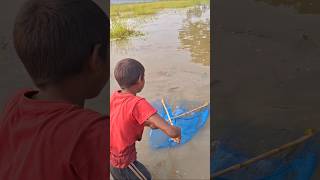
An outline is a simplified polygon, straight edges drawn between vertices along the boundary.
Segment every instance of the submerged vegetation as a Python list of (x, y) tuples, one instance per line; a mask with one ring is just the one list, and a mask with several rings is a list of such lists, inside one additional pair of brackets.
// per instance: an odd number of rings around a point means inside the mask
[(173, 8), (183, 8), (190, 7), (196, 5), (205, 3), (209, 3), (210, 0), (162, 0), (158, 1), (145, 3), (141, 3), (119, 4), (112, 4), (111, 7), (111, 39), (126, 39), (130, 37), (143, 35), (144, 34), (136, 29), (138, 28), (133, 27), (128, 23), (127, 19), (132, 18), (140, 17), (144, 17), (149, 15), (153, 15), (164, 9)]

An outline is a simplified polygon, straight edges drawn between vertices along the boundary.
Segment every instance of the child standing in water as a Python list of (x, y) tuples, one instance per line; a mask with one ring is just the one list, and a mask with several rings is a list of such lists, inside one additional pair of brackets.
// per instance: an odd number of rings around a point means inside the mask
[(135, 142), (141, 140), (143, 132), (145, 126), (155, 129), (160, 129), (171, 138), (175, 138), (176, 142), (180, 143), (181, 135), (181, 131), (179, 127), (171, 126), (163, 119), (158, 115), (156, 110), (143, 98), (135, 95), (143, 89), (145, 81), (144, 78), (144, 74), (145, 70), (142, 64), (136, 60), (127, 58), (120, 61), (116, 66), (114, 72), (115, 78), (121, 89), (113, 93), (110, 99), (110, 166), (111, 173), (114, 179), (151, 179), (151, 175), (144, 165), (137, 161)]

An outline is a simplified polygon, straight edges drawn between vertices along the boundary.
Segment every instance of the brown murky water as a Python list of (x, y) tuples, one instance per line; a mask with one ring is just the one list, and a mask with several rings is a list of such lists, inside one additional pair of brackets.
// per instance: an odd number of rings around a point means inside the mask
[(320, 69), (319, 59), (320, 55), (320, 5), (318, 0), (294, 0), (290, 1), (278, 0), (225, 0), (223, 1), (215, 1), (215, 18), (216, 22), (215, 41), (216, 47), (214, 61), (214, 81), (213, 85), (215, 110), (214, 119), (214, 136), (218, 139), (226, 139), (242, 152), (253, 156), (302, 136), (305, 129), (311, 128), (320, 129), (320, 115), (319, 111), (320, 105), (320, 87), (319, 83)]
[[(112, 74), (116, 63), (120, 60), (127, 57), (136, 59), (144, 64), (146, 71), (146, 82), (145, 87), (140, 95), (147, 98), (151, 102), (162, 97), (169, 98), (171, 102), (177, 102), (181, 100), (185, 100), (202, 102), (209, 101), (210, 92), (209, 88), (210, 80), (210, 71), (209, 67), (210, 47), (209, 41), (210, 37), (209, 20), (210, 11), (208, 6), (199, 6), (191, 8), (176, 10), (163, 10), (151, 20), (145, 22), (140, 26), (142, 31), (147, 34), (143, 37), (137, 37), (125, 42), (113, 41), (111, 44), (111, 77), (110, 86), (112, 91), (118, 88)], [(155, 179), (209, 179), (210, 174), (209, 170), (210, 134), (209, 128), (210, 124), (208, 121), (205, 127), (194, 138), (191, 142), (175, 149), (151, 150), (148, 143), (148, 133), (149, 129), (145, 129), (143, 140), (137, 144), (138, 158), (150, 171)]]

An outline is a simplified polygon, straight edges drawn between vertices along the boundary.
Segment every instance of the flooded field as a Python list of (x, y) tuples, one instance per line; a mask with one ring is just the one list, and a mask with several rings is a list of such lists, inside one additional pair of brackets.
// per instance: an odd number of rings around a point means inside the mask
[[(298, 0), (291, 1), (271, 0), (226, 0), (222, 1), (215, 1), (215, 9), (214, 13), (216, 26), (215, 39), (214, 76), (213, 82), (215, 111), (214, 118), (214, 135), (216, 139), (223, 139), (237, 149), (252, 156), (262, 153), (277, 146), (288, 142), (302, 135), (306, 129), (311, 128), (320, 129), (320, 115), (319, 111), (320, 105), (320, 86), (318, 82), (320, 75), (320, 26), (319, 22), (320, 16), (320, 6), (319, 1), (313, 0), (308, 1)], [(314, 179), (319, 179), (319, 171)]]
[(137, 3), (150, 2), (157, 1), (155, 0), (110, 0), (110, 3), (113, 4), (117, 4), (132, 3)]
[[(145, 36), (133, 38), (126, 41), (111, 41), (111, 77), (110, 86), (111, 90), (116, 90), (118, 87), (113, 76), (114, 65), (120, 60), (127, 57), (136, 59), (144, 64), (146, 71), (146, 82), (145, 87), (140, 95), (144, 97), (151, 102), (163, 98), (167, 98), (173, 103), (179, 103), (179, 101), (190, 101), (202, 103), (209, 100), (210, 96), (210, 71), (209, 67), (210, 55), (210, 46), (209, 41), (210, 37), (209, 20), (210, 11), (208, 6), (198, 6), (190, 8), (175, 10), (176, 9), (164, 10), (141, 24), (139, 30), (145, 33)], [(209, 173), (210, 131), (210, 123), (208, 121), (205, 127), (188, 143), (178, 148), (158, 150), (151, 150), (149, 146), (148, 131), (150, 130), (146, 128), (142, 141), (137, 144), (138, 158), (150, 171), (155, 179), (209, 179), (210, 171)]]

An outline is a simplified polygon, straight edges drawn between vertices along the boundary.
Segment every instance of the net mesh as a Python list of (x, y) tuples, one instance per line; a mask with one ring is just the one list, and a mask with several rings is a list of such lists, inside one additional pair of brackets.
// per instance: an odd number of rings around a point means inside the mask
[[(294, 148), (288, 150), (284, 152), (264, 160), (259, 161), (245, 168), (233, 171), (215, 179), (219, 180), (236, 179), (264, 180), (306, 180), (310, 179), (315, 173), (319, 165), (320, 155), (320, 142), (319, 144), (320, 137), (319, 133), (313, 137), (302, 144)], [(248, 159), (245, 155), (238, 151), (229, 147), (219, 141), (216, 145), (214, 153), (211, 160), (211, 174), (218, 171), (226, 168), (232, 165), (243, 162)]]
[[(160, 130), (158, 129), (152, 129), (149, 134), (149, 140), (151, 148), (156, 149), (177, 147), (187, 143), (196, 135), (198, 131), (204, 127), (208, 118), (209, 114), (209, 106), (206, 106), (197, 111), (191, 113), (185, 116), (180, 117), (172, 119), (172, 124), (181, 128), (181, 140), (180, 144), (175, 143), (174, 141)], [(188, 107), (189, 103), (182, 103), (174, 107), (174, 108), (167, 103), (166, 102), (166, 106), (171, 118), (181, 114), (190, 110)], [(158, 114), (163, 118), (168, 121), (168, 117), (162, 104), (160, 100), (159, 100), (152, 103), (153, 107), (154, 107), (158, 110)]]

